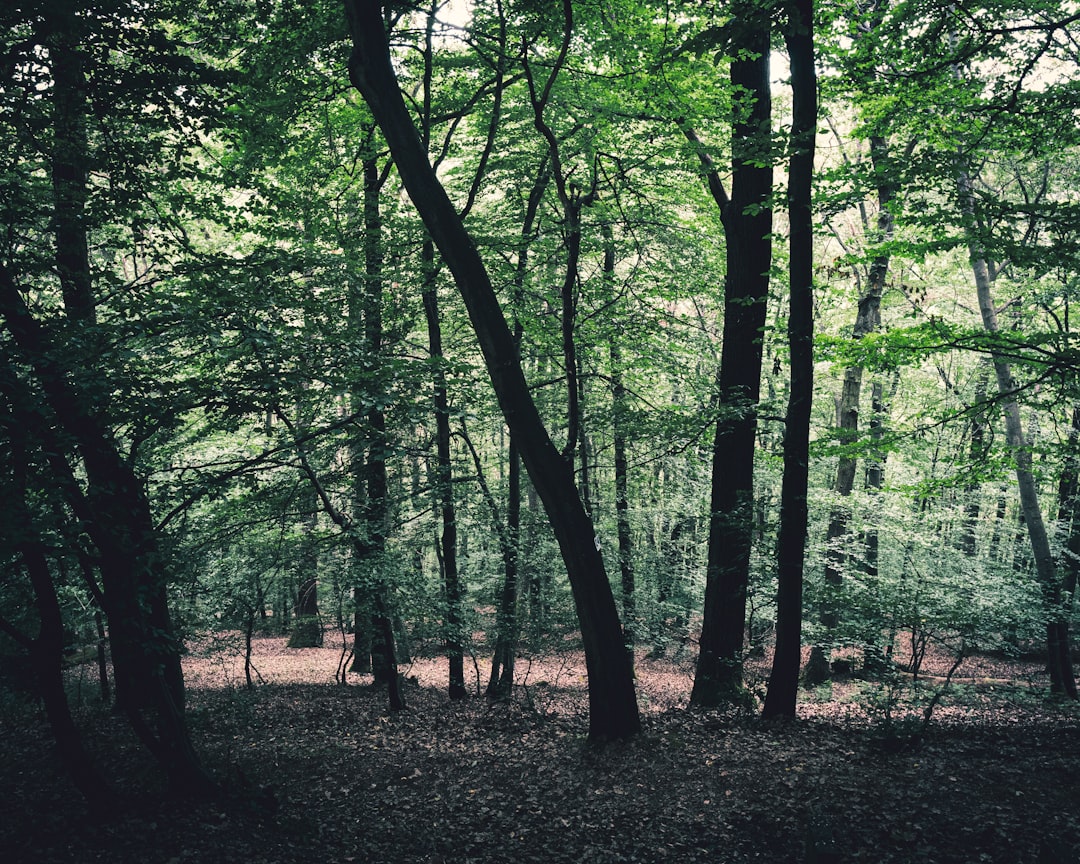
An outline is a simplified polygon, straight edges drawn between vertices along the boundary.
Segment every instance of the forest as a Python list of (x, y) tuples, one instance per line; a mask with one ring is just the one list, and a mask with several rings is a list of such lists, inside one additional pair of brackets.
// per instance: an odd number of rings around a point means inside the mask
[(331, 862), (983, 861), (1052, 864), (1080, 861), (1080, 709), (1073, 667), (1080, 557), (1080, 353), (1070, 303), (1080, 291), (1080, 8), (1074, 0), (311, 0), (14, 0), (0, 10), (0, 843), (16, 861)]

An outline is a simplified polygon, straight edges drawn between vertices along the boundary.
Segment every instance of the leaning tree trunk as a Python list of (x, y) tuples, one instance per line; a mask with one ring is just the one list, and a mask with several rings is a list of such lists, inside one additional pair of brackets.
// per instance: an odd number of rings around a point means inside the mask
[(793, 102), (792, 136), (788, 192), (790, 232), (789, 276), (790, 302), (788, 329), (790, 352), (790, 389), (785, 428), (784, 457), (778, 549), (778, 575), (776, 643), (763, 716), (795, 716), (801, 653), (802, 597), (803, 574), (808, 515), (807, 501), (810, 424), (813, 390), (813, 221), (811, 193), (817, 121), (817, 80), (814, 65), (813, 0), (796, 0), (792, 7), (785, 37), (789, 53)]
[(589, 679), (590, 739), (624, 738), (640, 730), (632, 672), (622, 645), (621, 626), (592, 523), (582, 505), (570, 466), (552, 443), (529, 392), (514, 343), (486, 269), (472, 239), (432, 169), (404, 102), (391, 62), (389, 45), (380, 3), (373, 0), (345, 0), (354, 48), (350, 61), (350, 79), (365, 98), (388, 143), (406, 190), (457, 283), (476, 333), (499, 404), (531, 478), (545, 506), (567, 568), (582, 633)]
[(130, 462), (123, 457), (102, 407), (79, 384), (92, 379), (86, 355), (77, 356), (78, 345), (92, 342), (97, 317), (88, 240), (87, 118), (90, 111), (78, 24), (73, 5), (60, 4), (46, 10), (48, 60), (52, 74), (53, 135), (51, 161), (54, 204), (55, 259), (67, 320), (73, 331), (61, 348), (29, 310), (15, 275), (0, 265), (0, 314), (24, 363), (31, 369), (54, 416), (76, 449), (85, 478), (87, 506), (80, 521), (97, 550), (114, 667), (118, 704), (124, 710), (141, 740), (155, 755), (177, 794), (202, 794), (213, 786), (193, 749), (184, 717), (184, 690), (178, 643), (169, 616), (166, 588), (167, 577), (148, 500)]
[[(1017, 388), (1012, 376), (1010, 363), (996, 349), (991, 353), (1006, 427), (1006, 439), (1016, 464), (1016, 477), (1023, 520), (1026, 526), (1036, 571), (1041, 585), (1048, 614), (1047, 635), (1048, 662), (1052, 691), (1077, 699), (1077, 691), (1072, 665), (1067, 628), (1061, 610), (1061, 582), (1055, 563), (1039, 500), (1036, 482), (1031, 465), (1031, 453), (1025, 442), (1019, 406), (1016, 396)], [(970, 259), (983, 325), (988, 334), (996, 334), (999, 330), (996, 310), (993, 302), (990, 270), (981, 241), (977, 234), (974, 190), (970, 175), (962, 167), (957, 173), (957, 188), (962, 214), (966, 227)]]

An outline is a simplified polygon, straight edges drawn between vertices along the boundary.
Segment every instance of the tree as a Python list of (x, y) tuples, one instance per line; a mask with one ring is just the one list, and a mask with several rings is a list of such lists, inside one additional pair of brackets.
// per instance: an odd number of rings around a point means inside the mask
[(775, 652), (764, 709), (765, 717), (794, 716), (801, 657), (802, 587), (808, 514), (807, 495), (809, 460), (810, 424), (813, 390), (813, 216), (811, 195), (817, 127), (817, 84), (813, 43), (814, 17), (813, 0), (803, 0), (792, 7), (784, 34), (790, 59), (793, 108), (788, 188), (790, 235), (789, 277), (790, 305), (788, 329), (791, 386), (785, 426), (783, 482), (781, 496), (781, 521), (777, 543), (778, 565), (778, 586)]
[[(758, 3), (735, 3), (725, 38), (738, 48), (730, 61), (730, 82), (733, 95), (731, 195), (727, 194), (710, 157), (702, 150), (698, 150), (724, 228), (727, 245), (727, 269), (724, 285), (724, 325), (718, 385), (719, 414), (714, 437), (707, 569), (703, 624), (691, 703), (706, 708), (742, 696), (743, 650), (752, 535), (754, 455), (766, 309), (772, 254), (772, 207), (771, 98), (769, 69), (771, 11)], [(695, 144), (696, 134), (684, 124), (684, 132)]]
[[(861, 208), (863, 229), (872, 245), (871, 259), (865, 273), (866, 288), (858, 300), (856, 319), (850, 337), (856, 341), (876, 331), (881, 327), (880, 306), (889, 273), (889, 244), (893, 241), (894, 225), (892, 209), (897, 183), (889, 158), (888, 117), (867, 120), (870, 166), (877, 199), (877, 212), (872, 226)], [(837, 442), (841, 448), (833, 488), (842, 500), (850, 498), (855, 485), (857, 458), (851, 450), (858, 442), (864, 368), (857, 363), (845, 368), (842, 388), (837, 404)], [(845, 549), (852, 542), (848, 536), (849, 502), (842, 501), (831, 506), (826, 536), (825, 593), (821, 617), (827, 632), (838, 625), (837, 592), (845, 565)], [(855, 49), (840, 59), (845, 84), (855, 79), (864, 87), (871, 87), (879, 72), (870, 50), (856, 40)], [(808, 686), (816, 686), (830, 676), (830, 660), (823, 645), (813, 645), (804, 677)], [(859, 10), (864, 19), (857, 21), (853, 27), (857, 40), (868, 41), (875, 27), (880, 25), (885, 3), (875, 3)]]
[[(100, 597), (107, 620), (118, 702), (139, 738), (155, 755), (177, 793), (204, 794), (214, 786), (191, 744), (184, 713), (184, 689), (177, 635), (171, 621), (167, 591), (170, 573), (136, 458), (138, 445), (169, 424), (170, 407), (139, 403), (139, 394), (123, 387), (122, 350), (127, 335), (122, 316), (111, 314), (132, 298), (112, 291), (114, 274), (91, 257), (90, 235), (127, 216), (138, 243), (138, 216), (123, 209), (138, 199), (148, 153), (167, 135), (152, 109), (144, 112), (143, 141), (117, 147), (113, 138), (126, 124), (131, 103), (176, 112), (179, 126), (192, 120), (190, 112), (171, 103), (178, 86), (201, 83), (155, 22), (127, 5), (81, 10), (58, 3), (37, 20), (9, 18), (25, 35), (5, 66), (5, 98), (21, 100), (23, 110), (4, 113), (14, 146), (5, 153), (14, 176), (25, 182), (18, 198), (36, 209), (7, 211), (9, 233), (0, 264), (0, 311), (18, 378), (38, 394), (33, 403), (13, 402), (30, 410), (16, 421), (33, 429), (39, 416), (62, 445), (49, 455), (49, 470), (64, 491), (65, 517), (78, 526), (70, 533), (88, 538), (101, 582)], [(122, 44), (132, 57), (148, 58), (147, 74), (127, 87), (114, 87), (109, 45)], [(51, 202), (34, 196), (35, 170), (50, 178)], [(91, 164), (109, 175), (113, 187), (90, 184)], [(45, 578), (40, 557), (31, 559), (35, 583)], [(49, 130), (42, 149), (33, 128)], [(47, 610), (47, 631), (55, 627), (55, 609)], [(123, 439), (133, 442), (129, 454), (120, 449)]]
[[(394, 75), (381, 4), (367, 0), (348, 0), (346, 7), (354, 48), (350, 64), (350, 78), (369, 105), (389, 145), (403, 183), (456, 282), (477, 335), (495, 392), (533, 483), (543, 501), (570, 577), (583, 639), (589, 678), (591, 739), (626, 738), (640, 729), (631, 669), (622, 646), (621, 627), (593, 527), (579, 499), (570, 467), (553, 445), (530, 396), (512, 338), (482, 259), (423, 151)], [(569, 0), (563, 6), (570, 16)]]

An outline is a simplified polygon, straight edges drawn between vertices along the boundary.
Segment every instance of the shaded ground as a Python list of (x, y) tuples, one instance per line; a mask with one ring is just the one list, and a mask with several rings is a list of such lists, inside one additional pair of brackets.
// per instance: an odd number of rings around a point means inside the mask
[[(441, 691), (446, 665), (432, 659), (409, 668), (408, 710), (391, 716), (382, 693), (334, 684), (335, 648), (286, 652), (280, 639), (259, 640), (256, 665), (266, 683), (249, 692), (241, 688), (242, 665), (221, 650), (196, 652), (186, 661), (194, 736), (205, 759), (233, 791), (216, 801), (197, 804), (164, 801), (153, 767), (131, 741), (123, 722), (86, 701), (79, 714), (91, 746), (112, 777), (124, 777), (133, 807), (107, 824), (95, 824), (58, 768), (47, 729), (36, 711), (6, 703), (0, 719), (0, 859), (17, 862), (409, 862), (691, 862), (808, 861), (809, 838), (831, 833), (837, 860), (857, 862), (1072, 862), (1080, 859), (1080, 712), (1047, 701), (1039, 667), (975, 659), (957, 672), (968, 681), (943, 701), (922, 742), (910, 742), (904, 723), (885, 725), (885, 706), (901, 714), (890, 689), (852, 682), (806, 696), (797, 722), (774, 727), (733, 715), (687, 711), (688, 666), (639, 658), (638, 671), (645, 732), (636, 740), (597, 751), (585, 746), (584, 678), (578, 655), (522, 659), (516, 700), (491, 707), (481, 698), (451, 705)], [(93, 692), (90, 681), (74, 681), (75, 694)]]

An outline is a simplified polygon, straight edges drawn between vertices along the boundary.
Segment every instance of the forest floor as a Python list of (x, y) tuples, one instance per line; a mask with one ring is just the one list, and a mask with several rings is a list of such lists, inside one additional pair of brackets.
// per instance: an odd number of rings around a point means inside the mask
[[(246, 690), (234, 636), (197, 645), (185, 660), (192, 733), (199, 752), (229, 791), (208, 802), (173, 801), (164, 795), (156, 772), (121, 720), (93, 701), (92, 668), (72, 670), (72, 694), (89, 746), (109, 776), (122, 779), (131, 804), (106, 822), (95, 820), (61, 772), (45, 721), (36, 707), (6, 699), (0, 706), (0, 860), (7, 862), (325, 864), (467, 864), (473, 862), (600, 864), (607, 862), (985, 862), (1051, 864), (1080, 861), (1080, 709), (1049, 699), (1040, 665), (978, 657), (965, 660), (922, 736), (909, 735), (949, 666), (947, 657), (928, 656), (926, 670), (939, 676), (912, 690), (851, 679), (801, 694), (797, 721), (765, 725), (753, 714), (687, 710), (692, 661), (636, 659), (644, 732), (633, 740), (600, 748), (588, 747), (583, 658), (574, 651), (520, 658), (515, 699), (495, 705), (476, 697), (452, 703), (445, 696), (446, 661), (422, 659), (405, 668), (407, 710), (390, 713), (384, 696), (353, 675), (347, 687), (334, 682), (338, 648), (288, 650), (281, 638), (263, 637), (255, 642), (256, 687)], [(750, 665), (751, 684), (760, 688), (768, 670), (763, 659)], [(480, 662), (469, 686), (475, 691), (486, 670)]]

